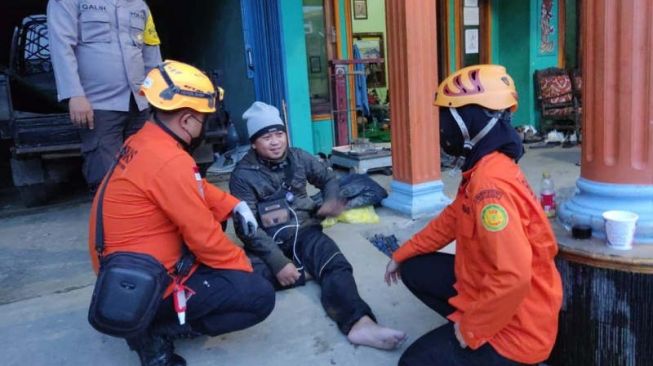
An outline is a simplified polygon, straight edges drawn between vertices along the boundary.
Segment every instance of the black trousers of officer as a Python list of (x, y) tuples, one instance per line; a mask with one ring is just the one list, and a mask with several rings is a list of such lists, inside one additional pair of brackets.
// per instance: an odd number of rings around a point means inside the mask
[[(184, 284), (196, 293), (187, 300), (186, 318), (193, 331), (211, 336), (215, 336), (250, 327), (262, 321), (272, 312), (275, 302), (275, 293), (273, 287), (262, 277), (254, 273), (233, 270), (215, 269), (200, 265)], [(168, 296), (161, 304), (154, 323), (177, 322), (177, 316), (174, 310), (172, 296)]]
[(83, 160), (83, 173), (89, 187), (93, 192), (101, 182), (104, 176), (113, 163), (124, 141), (139, 130), (149, 117), (150, 108), (140, 111), (132, 95), (130, 102), (130, 108), (128, 112), (104, 110), (94, 110), (94, 129), (80, 128), (81, 148)]
[[(323, 232), (321, 226), (315, 225), (299, 230), (295, 251), (299, 261), (294, 260), (294, 264), (299, 268), (303, 265), (304, 271), (317, 281), (321, 288), (321, 302), (328, 316), (335, 321), (343, 334), (348, 334), (354, 324), (361, 318), (366, 315), (375, 320), (374, 316), (369, 306), (359, 295), (353, 275), (353, 268), (341, 252), (335, 242)], [(266, 278), (278, 289), (282, 288), (269, 268), (259, 257), (250, 257), (255, 271)], [(288, 258), (293, 258), (293, 243), (292, 239), (285, 241), (281, 248)], [(304, 274), (295, 286), (304, 284)]]
[[(438, 365), (455, 366), (511, 366), (520, 364), (501, 356), (488, 342), (476, 350), (468, 348), (461, 348), (454, 332), (453, 322), (448, 323), (427, 333), (414, 342), (403, 354), (399, 362), (399, 366), (434, 366)], [(425, 304), (445, 318), (456, 310), (447, 301), (457, 294), (453, 286), (455, 282), (454, 265), (454, 255), (439, 253), (434, 253), (415, 257), (401, 264), (401, 276), (402, 280), (409, 290)]]

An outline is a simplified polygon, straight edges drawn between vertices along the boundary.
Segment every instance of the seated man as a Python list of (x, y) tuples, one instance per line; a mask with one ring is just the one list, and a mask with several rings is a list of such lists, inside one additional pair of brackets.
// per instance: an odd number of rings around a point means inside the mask
[(128, 339), (129, 346), (139, 354), (142, 365), (186, 365), (185, 361), (173, 352), (172, 339), (202, 334), (213, 336), (249, 327), (262, 321), (270, 314), (274, 306), (274, 289), (267, 281), (254, 273), (245, 252), (225, 235), (220, 225), (234, 212), (242, 216), (246, 229), (256, 230), (256, 221), (247, 204), (209, 184), (200, 177), (198, 168), (189, 153), (203, 138), (206, 117), (215, 110), (216, 96), (214, 87), (208, 77), (192, 66), (173, 61), (167, 61), (150, 72), (143, 84), (141, 91), (153, 107), (152, 121), (146, 122), (143, 128), (125, 142), (117, 163), (104, 180), (91, 211), (89, 248), (94, 267), (98, 271), (98, 260), (95, 247), (96, 211), (101, 199), (103, 213), (101, 219), (104, 235), (104, 256), (117, 251), (145, 253), (157, 259), (171, 275), (175, 275), (175, 265), (187, 248), (195, 257), (195, 262), (188, 275), (180, 280), (182, 291), (189, 296), (185, 313), (173, 308), (172, 287), (167, 290), (152, 324), (146, 334)]
[[(321, 302), (328, 315), (337, 323), (339, 328), (353, 344), (370, 346), (381, 349), (394, 349), (406, 338), (403, 332), (378, 325), (370, 308), (360, 297), (353, 277), (352, 268), (334, 241), (322, 232), (318, 216), (337, 216), (345, 206), (338, 198), (338, 183), (335, 175), (314, 157), (302, 150), (288, 147), (286, 129), (275, 107), (256, 101), (244, 114), (252, 149), (238, 164), (231, 175), (230, 184), (230, 193), (246, 202), (252, 210), (258, 210), (259, 228), (253, 238), (245, 237), (237, 224), (237, 231), (252, 259), (254, 270), (270, 280), (279, 289), (303, 284), (305, 270), (321, 285)], [(307, 182), (322, 190), (325, 203), (318, 210), (314, 201), (307, 196)]]

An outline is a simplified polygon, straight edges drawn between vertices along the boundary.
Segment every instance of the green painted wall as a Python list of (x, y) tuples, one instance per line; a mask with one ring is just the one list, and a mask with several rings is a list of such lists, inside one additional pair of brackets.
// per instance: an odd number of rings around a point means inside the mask
[[(367, 0), (368, 14), (368, 19), (353, 19), (353, 0), (352, 3), (352, 33), (382, 33), (384, 42), (384, 57), (387, 58), (388, 52), (387, 44), (386, 27), (385, 0)], [(387, 87), (380, 87), (375, 88), (382, 102), (386, 101)], [(385, 63), (386, 83), (388, 79), (387, 62)]]
[(491, 21), (490, 41), (491, 45), (490, 56), (490, 63), (497, 64), (497, 60), (500, 50), (499, 46), (500, 42), (500, 38), (499, 36), (501, 28), (501, 24), (499, 22), (499, 12), (497, 9), (500, 3), (500, 0), (490, 0), (491, 14), (490, 13), (491, 18), (490, 23)]
[(313, 146), (313, 153), (322, 152), (330, 154), (331, 150), (334, 145), (334, 131), (333, 122), (332, 118), (327, 120), (312, 120)]
[(312, 125), (314, 146), (314, 153), (323, 152), (321, 153), (330, 154), (333, 146), (333, 124), (332, 120), (323, 120), (321, 121), (313, 121)]
[(279, 0), (281, 18), (284, 67), (284, 72), (286, 76), (286, 87), (288, 111), (288, 120), (292, 145), (306, 150), (310, 152), (314, 150), (310, 103), (306, 52), (303, 15), (302, 0)]
[(532, 82), (532, 76), (530, 72), (530, 37), (526, 36), (530, 31), (530, 5), (528, 1), (518, 0), (494, 0), (492, 7), (497, 20), (492, 23), (493, 42), (493, 52), (492, 59), (494, 63), (505, 66), (515, 82), (520, 98), (518, 110), (513, 117), (513, 124), (517, 125), (528, 124), (531, 120), (533, 104), (528, 102), (533, 99), (529, 96), (529, 88)]
[[(543, 54), (541, 50), (541, 44), (540, 40), (541, 36), (540, 15), (540, 7), (542, 0), (536, 1), (530, 1), (531, 13), (531, 24), (530, 28), (531, 40), (530, 54), (531, 58), (530, 67), (530, 75), (528, 91), (529, 91), (528, 98), (530, 116), (530, 120), (538, 127), (540, 126), (540, 114), (536, 106), (536, 96), (533, 76), (535, 71), (541, 69), (558, 66), (559, 47), (558, 42), (559, 29), (558, 24), (558, 0), (553, 0), (553, 6), (552, 17), (550, 24), (555, 30), (552, 36), (554, 50), (548, 54)], [(525, 98), (521, 97), (520, 102)]]
[(449, 2), (448, 6), (449, 12), (448, 16), (449, 40), (449, 73), (452, 73), (456, 71), (456, 54), (455, 50), (457, 49), (455, 34), (455, 14), (454, 10), (455, 4), (455, 0), (444, 0)]
[(347, 38), (347, 30), (346, 21), (347, 17), (346, 10), (346, 0), (337, 0), (338, 4), (340, 23), (339, 25), (340, 29), (340, 42), (342, 54), (342, 59), (348, 59), (350, 52), (347, 46), (348, 39)]
[(540, 49), (541, 41), (540, 10), (541, 0), (492, 0), (493, 17), (492, 26), (492, 63), (504, 65), (514, 80), (519, 94), (519, 107), (513, 118), (514, 126), (532, 124), (539, 128), (539, 112), (536, 108), (536, 104), (533, 77), (535, 70), (556, 66), (558, 62), (558, 47), (557, 43), (558, 29), (558, 1), (554, 0), (553, 18), (549, 21), (555, 30), (552, 36), (554, 43), (553, 50), (548, 54), (544, 54)]
[(578, 48), (578, 35), (578, 0), (567, 0), (565, 3), (565, 43), (564, 47), (565, 51), (565, 67), (568, 69), (580, 68), (577, 52)]

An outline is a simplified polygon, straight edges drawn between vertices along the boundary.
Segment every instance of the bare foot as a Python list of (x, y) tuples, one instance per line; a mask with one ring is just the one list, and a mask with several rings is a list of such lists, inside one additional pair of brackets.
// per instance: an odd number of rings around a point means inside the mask
[(372, 347), (385, 350), (391, 350), (397, 348), (406, 338), (406, 334), (401, 331), (389, 328), (383, 327), (374, 322), (369, 316), (364, 316), (356, 322), (347, 336), (348, 340), (355, 345), (360, 345)]

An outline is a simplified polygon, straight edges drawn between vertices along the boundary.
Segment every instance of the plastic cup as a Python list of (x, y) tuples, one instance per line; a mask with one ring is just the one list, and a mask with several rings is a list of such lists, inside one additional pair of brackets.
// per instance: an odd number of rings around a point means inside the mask
[(608, 246), (614, 249), (623, 250), (631, 249), (638, 218), (638, 214), (627, 211), (613, 210), (604, 212), (602, 216), (605, 220), (605, 226)]

